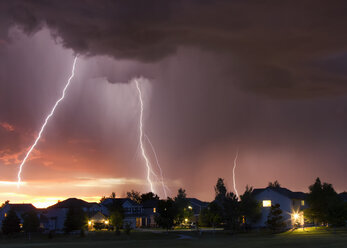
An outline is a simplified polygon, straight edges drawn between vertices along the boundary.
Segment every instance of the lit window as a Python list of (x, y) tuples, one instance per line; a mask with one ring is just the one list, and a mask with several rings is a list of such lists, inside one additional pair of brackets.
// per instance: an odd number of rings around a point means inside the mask
[(301, 200), (301, 206), (304, 206), (305, 205), (305, 201), (303, 200)]
[(263, 200), (263, 207), (271, 207), (272, 203), (271, 205), (271, 200)]
[(7, 217), (7, 213), (6, 212), (4, 216)]
[(156, 213), (156, 208), (153, 208), (153, 213)]

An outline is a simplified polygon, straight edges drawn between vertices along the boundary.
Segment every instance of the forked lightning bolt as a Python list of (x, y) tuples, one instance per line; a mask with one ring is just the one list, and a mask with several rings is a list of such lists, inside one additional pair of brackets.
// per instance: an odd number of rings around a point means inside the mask
[(233, 185), (235, 193), (237, 197), (238, 199), (239, 197), (239, 196), (236, 186), (235, 174), (235, 170), (237, 165), (237, 161), (239, 152), (239, 149), (237, 149), (236, 155), (234, 160), (233, 175)]
[(139, 128), (139, 140), (141, 152), (142, 156), (145, 161), (145, 164), (147, 168), (147, 180), (150, 186), (151, 192), (155, 193), (154, 192), (153, 184), (151, 180), (150, 175), (152, 172), (150, 162), (148, 158), (144, 147), (143, 140), (144, 136), (143, 129), (143, 106), (142, 93), (137, 80), (135, 80), (135, 82), (138, 93), (140, 104), (140, 109)]
[(42, 126), (36, 139), (32, 146), (30, 148), (19, 167), (18, 176), (18, 180), (17, 185), (19, 188), (21, 181), (21, 173), (24, 165), (28, 158), (40, 139), (43, 132), (47, 124), (49, 119), (53, 116), (55, 110), (59, 103), (64, 99), (66, 90), (70, 84), (70, 83), (74, 76), (75, 68), (77, 60), (77, 55), (74, 59), (71, 75), (70, 76), (65, 87), (64, 87), (62, 95), (60, 99), (58, 99), (58, 100), (53, 107), (50, 113), (46, 118), (43, 125)]
[(145, 137), (146, 139), (150, 145), (156, 161), (156, 163), (160, 171), (160, 175), (161, 179), (160, 179), (162, 186), (165, 197), (165, 199), (167, 198), (167, 194), (166, 187), (167, 187), (164, 182), (164, 179), (162, 169), (159, 163), (159, 160), (156, 152), (152, 143), (146, 134), (145, 133)]

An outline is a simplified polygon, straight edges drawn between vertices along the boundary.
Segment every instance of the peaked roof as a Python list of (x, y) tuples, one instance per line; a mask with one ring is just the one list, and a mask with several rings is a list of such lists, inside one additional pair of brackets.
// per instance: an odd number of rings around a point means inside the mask
[(207, 207), (209, 203), (207, 202), (200, 201), (199, 199), (195, 198), (187, 198), (190, 204), (197, 206), (203, 207)]
[(132, 200), (128, 198), (107, 198), (100, 204), (104, 205), (108, 205), (112, 203), (113, 202), (120, 203), (122, 205), (127, 201), (131, 203), (133, 205), (141, 205)]
[(69, 198), (65, 200), (57, 203), (49, 207), (48, 208), (48, 209), (61, 208), (78, 207), (90, 207), (96, 203), (89, 203), (83, 200), (75, 198)]
[(293, 192), (290, 190), (286, 188), (278, 187), (269, 187), (265, 188), (261, 188), (255, 189), (253, 190), (253, 194), (256, 195), (268, 189), (272, 190), (287, 197), (291, 199), (306, 199), (307, 195), (306, 193), (300, 192)]
[(35, 211), (37, 209), (31, 204), (13, 204), (9, 203), (10, 208), (16, 212), (26, 213), (25, 212)]

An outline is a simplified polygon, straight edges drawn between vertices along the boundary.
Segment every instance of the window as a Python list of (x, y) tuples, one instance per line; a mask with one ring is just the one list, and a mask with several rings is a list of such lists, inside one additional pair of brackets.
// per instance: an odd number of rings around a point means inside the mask
[(271, 207), (272, 203), (271, 205), (271, 200), (263, 200), (263, 207)]
[(156, 213), (156, 208), (153, 208), (153, 213)]
[(305, 201), (303, 200), (301, 200), (301, 206), (304, 206), (305, 205)]

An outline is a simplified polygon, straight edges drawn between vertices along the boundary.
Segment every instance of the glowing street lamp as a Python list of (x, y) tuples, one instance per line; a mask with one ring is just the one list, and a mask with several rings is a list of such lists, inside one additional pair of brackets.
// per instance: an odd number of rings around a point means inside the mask
[(106, 224), (104, 225), (106, 225), (110, 224), (109, 223), (108, 219), (107, 221), (106, 219), (104, 223)]

